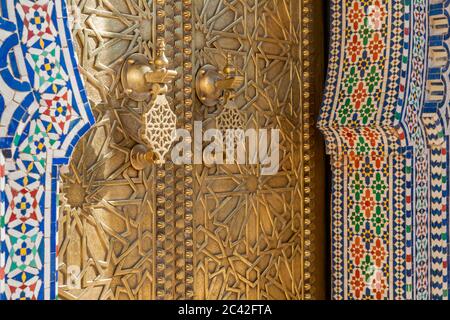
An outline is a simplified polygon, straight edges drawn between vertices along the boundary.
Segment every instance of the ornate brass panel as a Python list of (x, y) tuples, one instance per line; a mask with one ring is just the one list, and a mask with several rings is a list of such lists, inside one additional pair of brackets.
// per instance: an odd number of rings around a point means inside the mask
[[(321, 80), (321, 49), (316, 52), (316, 62), (310, 55), (312, 47), (321, 48), (320, 37), (312, 38), (311, 18), (320, 20), (320, 1), (254, 0), (73, 0), (73, 4), (79, 11), (79, 27), (75, 32), (81, 67), (97, 117), (97, 125), (78, 146), (63, 181), (59, 236), (59, 297), (67, 299), (309, 299), (323, 296), (323, 253), (317, 244), (323, 244), (323, 233), (313, 226), (322, 223), (323, 183), (314, 183), (315, 174), (323, 179), (322, 146), (311, 121), (316, 113)], [(169, 97), (178, 118), (178, 126), (193, 132), (193, 120), (203, 121), (204, 128), (213, 127), (220, 110), (203, 106), (194, 97), (194, 76), (199, 67), (209, 63), (222, 68), (229, 52), (245, 79), (245, 86), (238, 92), (236, 103), (247, 119), (246, 128), (281, 129), (281, 170), (276, 176), (261, 176), (258, 166), (209, 166), (197, 165), (175, 166), (169, 162), (138, 172), (131, 167), (129, 153), (135, 142), (136, 127), (143, 105), (127, 99), (119, 82), (120, 63), (129, 54), (139, 52), (152, 56), (156, 38), (164, 38), (168, 46), (167, 54), (179, 76)], [(318, 79), (311, 79), (312, 62)]]
[[(310, 81), (307, 71), (308, 49), (302, 41), (308, 27), (303, 15), (312, 7), (305, 5), (306, 1), (277, 0), (257, 1), (233, 1), (212, 0), (208, 1), (194, 1), (194, 21), (195, 63), (196, 69), (206, 64), (225, 66), (227, 54), (231, 54), (245, 79), (245, 85), (236, 98), (236, 103), (247, 118), (246, 128), (280, 130), (280, 172), (273, 176), (261, 176), (259, 166), (200, 166), (195, 169), (196, 201), (194, 217), (196, 250), (195, 277), (195, 297), (201, 299), (298, 299), (311, 298), (311, 259), (310, 174), (309, 88), (305, 85)], [(219, 111), (201, 106), (197, 101), (196, 119), (203, 121), (205, 127), (214, 127)]]
[[(97, 125), (78, 145), (67, 173), (63, 175), (62, 191), (64, 195), (59, 221), (59, 297), (67, 299), (153, 299), (154, 275), (154, 265), (153, 252), (154, 248), (155, 184), (155, 167), (139, 172), (135, 171), (129, 163), (129, 150), (134, 146), (137, 130), (134, 124), (139, 122), (142, 103), (136, 103), (126, 97), (120, 85), (120, 70), (123, 59), (133, 53), (143, 53), (151, 57), (154, 43), (155, 5), (151, 2), (135, 0), (74, 0), (71, 5), (74, 16), (74, 32), (82, 74), (85, 78), (89, 97), (96, 115)], [(79, 272), (77, 281), (69, 276), (73, 268)]]

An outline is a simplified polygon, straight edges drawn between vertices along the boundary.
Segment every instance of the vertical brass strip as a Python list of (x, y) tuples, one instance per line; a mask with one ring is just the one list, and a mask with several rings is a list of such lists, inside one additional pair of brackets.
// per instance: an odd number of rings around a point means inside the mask
[[(182, 5), (182, 24), (183, 62), (182, 66), (183, 70), (183, 75), (184, 89), (182, 92), (184, 96), (184, 128), (190, 132), (192, 138), (193, 134), (193, 70), (192, 42), (193, 18), (192, 10), (193, 10), (192, 0), (183, 0)], [(185, 258), (184, 262), (186, 282), (185, 286), (185, 295), (186, 299), (192, 299), (194, 296), (194, 248), (193, 207), (193, 199), (194, 193), (193, 182), (193, 165), (186, 165), (184, 172), (185, 202), (184, 222), (185, 226)]]
[[(166, 200), (165, 207), (165, 226), (166, 230), (165, 247), (165, 263), (166, 267), (165, 282), (165, 299), (170, 300), (175, 298), (176, 285), (175, 274), (175, 264), (177, 252), (176, 251), (177, 247), (175, 242), (176, 233), (177, 235), (175, 220), (176, 199), (177, 195), (175, 187), (176, 180), (175, 175), (175, 166), (170, 160), (170, 156), (166, 156), (167, 160), (165, 166), (166, 175), (165, 180), (165, 196)], [(167, 45), (167, 55), (171, 69), (175, 69), (178, 64), (175, 59), (176, 53), (175, 49), (174, 30), (174, 8), (176, 0), (165, 0), (164, 9), (165, 26), (163, 38)], [(177, 108), (177, 102), (175, 98), (177, 90), (171, 90), (168, 98), (172, 107), (180, 119)], [(180, 74), (176, 80), (174, 81), (179, 81)]]
[(300, 12), (302, 22), (301, 38), (303, 76), (302, 81), (302, 97), (303, 123), (302, 127), (303, 131), (303, 136), (301, 140), (303, 141), (303, 150), (302, 155), (303, 159), (302, 174), (303, 206), (303, 237), (302, 241), (303, 245), (303, 274), (304, 284), (303, 299), (312, 299), (311, 289), (313, 284), (311, 276), (311, 255), (313, 254), (310, 246), (311, 242), (311, 225), (314, 218), (310, 207), (312, 192), (310, 185), (311, 178), (310, 174), (312, 169), (310, 139), (311, 141), (310, 123), (311, 119), (310, 106), (310, 41), (310, 15), (311, 7), (310, 0), (303, 0), (301, 3), (302, 6)]
[[(166, 275), (169, 271), (166, 270), (171, 267), (166, 263), (166, 221), (168, 213), (166, 208), (167, 204), (166, 186), (167, 173), (165, 165), (157, 165), (157, 177), (156, 182), (157, 186), (156, 205), (157, 214), (155, 218), (156, 240), (155, 249), (156, 255), (155, 259), (156, 265), (156, 270), (155, 275), (156, 283), (155, 287), (156, 299), (163, 300), (166, 298)], [(156, 27), (155, 38), (155, 44), (160, 40), (165, 40), (165, 8), (166, 0), (155, 0), (155, 7), (156, 14), (155, 21)]]

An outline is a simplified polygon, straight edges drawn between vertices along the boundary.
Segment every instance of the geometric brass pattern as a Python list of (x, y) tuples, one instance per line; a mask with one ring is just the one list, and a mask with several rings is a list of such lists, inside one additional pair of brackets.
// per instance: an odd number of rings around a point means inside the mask
[[(95, 128), (79, 144), (70, 165), (70, 172), (63, 175), (63, 203), (60, 211), (59, 230), (60, 243), (59, 254), (59, 297), (65, 299), (150, 299), (153, 285), (153, 238), (152, 227), (154, 211), (153, 170), (137, 171), (129, 164), (129, 149), (133, 142), (126, 138), (118, 120), (111, 116), (98, 114)], [(68, 271), (75, 266), (79, 267), (80, 288), (71, 286), (71, 277)]]
[[(305, 26), (302, 19), (305, 2), (285, 0), (249, 1), (216, 1), (194, 1), (194, 18), (195, 68), (210, 64), (218, 66), (225, 65), (227, 54), (231, 54), (238, 69), (245, 78), (245, 84), (235, 98), (236, 105), (247, 118), (244, 128), (263, 129), (280, 129), (280, 172), (273, 176), (261, 176), (259, 166), (241, 165), (197, 166), (195, 171), (196, 197), (194, 218), (196, 251), (195, 276), (195, 299), (300, 299), (311, 298), (310, 272), (308, 266), (312, 252), (305, 243), (308, 238), (310, 221), (305, 214), (305, 209), (309, 202), (309, 195), (305, 193), (305, 181), (309, 171), (308, 148), (303, 129), (307, 120), (305, 116), (304, 83), (308, 81), (305, 71), (302, 38)], [(218, 113), (198, 103), (196, 118), (204, 121), (204, 127), (213, 127)]]
[[(120, 83), (120, 72), (123, 59), (134, 53), (142, 53), (152, 58), (154, 40), (153, 35), (154, 8), (152, 1), (128, 0), (71, 0), (72, 11), (77, 8), (78, 13), (75, 17), (73, 33), (80, 63), (80, 70), (85, 80), (89, 98), (95, 113), (97, 124), (81, 141), (76, 148), (67, 173), (62, 175), (62, 202), (59, 218), (59, 297), (63, 299), (152, 299), (154, 290), (153, 226), (155, 211), (155, 167), (137, 172), (130, 164), (129, 153), (139, 137), (140, 114), (145, 107), (143, 103), (136, 103), (126, 97)], [(71, 270), (75, 266), (79, 271), (79, 286), (71, 286)]]
[[(79, 12), (78, 28), (73, 31), (80, 65), (98, 124), (76, 146), (70, 165), (62, 176), (61, 208), (59, 218), (59, 298), (66, 299), (308, 299), (316, 297), (315, 280), (316, 269), (314, 230), (314, 203), (323, 201), (312, 182), (315, 170), (312, 140), (314, 135), (312, 119), (314, 115), (310, 73), (310, 32), (312, 0), (207, 0), (71, 0)], [(166, 97), (177, 117), (177, 127), (193, 132), (194, 120), (203, 121), (203, 129), (215, 127), (222, 108), (205, 107), (195, 98), (194, 77), (198, 68), (209, 63), (222, 69), (229, 52), (246, 82), (233, 99), (245, 122), (243, 128), (280, 129), (280, 172), (273, 176), (261, 176), (259, 166), (241, 165), (204, 166), (200, 165), (177, 166), (167, 161), (165, 165), (153, 165), (140, 172), (132, 169), (129, 154), (138, 139), (140, 116), (147, 106), (128, 99), (120, 83), (120, 67), (126, 57), (133, 53), (143, 53), (152, 59), (156, 40), (162, 38), (166, 41), (169, 68), (177, 70), (178, 76)], [(77, 277), (72, 274), (73, 266), (81, 272)], [(314, 153), (322, 158), (321, 150)]]

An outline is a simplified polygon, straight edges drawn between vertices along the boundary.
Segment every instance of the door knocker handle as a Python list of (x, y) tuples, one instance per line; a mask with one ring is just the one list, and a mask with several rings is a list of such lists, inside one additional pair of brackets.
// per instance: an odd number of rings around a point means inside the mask
[(132, 166), (137, 170), (142, 170), (150, 164), (155, 163), (159, 164), (164, 163), (164, 159), (175, 139), (176, 127), (176, 115), (172, 110), (166, 95), (168, 92), (168, 84), (172, 83), (177, 75), (177, 71), (168, 69), (169, 62), (165, 54), (165, 41), (159, 40), (157, 46), (155, 59), (151, 61), (144, 55), (139, 53), (133, 54), (127, 58), (123, 65), (121, 73), (121, 79), (125, 94), (132, 100), (144, 103), (144, 110), (141, 117), (141, 128), (139, 134), (141, 141), (131, 150), (130, 159)]
[(225, 67), (221, 73), (215, 66), (210, 65), (206, 65), (200, 68), (196, 76), (196, 95), (203, 105), (210, 107), (221, 105), (222, 110), (216, 119), (216, 126), (225, 135), (228, 130), (242, 130), (246, 125), (246, 116), (237, 106), (234, 99), (239, 88), (243, 86), (245, 78), (237, 74), (237, 70), (233, 63), (232, 55), (228, 52)]
[(219, 72), (218, 68), (212, 65), (208, 64), (199, 69), (196, 76), (196, 93), (201, 103), (209, 107), (215, 106), (221, 103), (224, 104), (230, 99), (234, 98), (235, 93), (244, 83), (245, 78), (237, 74), (236, 68), (234, 67), (231, 54), (227, 54), (227, 62), (225, 67), (222, 72)]

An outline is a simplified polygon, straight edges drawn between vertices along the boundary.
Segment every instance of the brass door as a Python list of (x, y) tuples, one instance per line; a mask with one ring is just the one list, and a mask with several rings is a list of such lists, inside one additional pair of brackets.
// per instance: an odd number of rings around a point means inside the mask
[[(322, 77), (321, 46), (320, 31), (321, 21), (319, 1), (264, 0), (72, 0), (73, 26), (82, 72), (97, 121), (96, 127), (84, 137), (77, 147), (69, 167), (63, 175), (59, 231), (59, 298), (67, 299), (307, 299), (324, 297), (323, 181), (322, 144), (313, 128)], [(273, 176), (261, 176), (259, 166), (241, 165), (195, 165), (177, 166), (167, 161), (165, 165), (150, 166), (143, 171), (135, 171), (130, 163), (130, 150), (136, 143), (139, 119), (144, 106), (127, 98), (121, 86), (119, 72), (124, 59), (137, 51), (151, 58), (158, 38), (165, 38), (171, 67), (178, 71), (179, 76), (172, 88), (169, 99), (178, 119), (177, 127), (193, 132), (195, 120), (202, 121), (205, 129), (213, 126), (220, 109), (203, 106), (195, 96), (194, 79), (197, 70), (207, 63), (223, 68), (227, 54), (231, 54), (240, 74), (245, 77), (245, 85), (238, 93), (236, 103), (247, 119), (246, 128), (281, 130), (280, 172)]]

